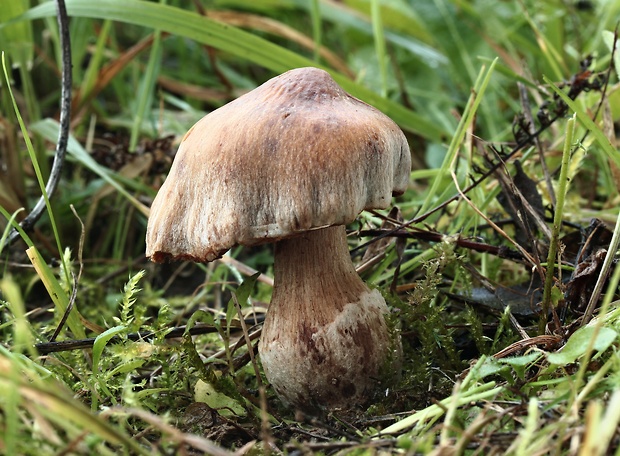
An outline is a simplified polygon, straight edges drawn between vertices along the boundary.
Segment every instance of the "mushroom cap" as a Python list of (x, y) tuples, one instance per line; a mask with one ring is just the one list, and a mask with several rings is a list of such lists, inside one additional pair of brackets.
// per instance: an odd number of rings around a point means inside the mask
[(300, 68), (286, 72), (205, 116), (187, 132), (181, 143), (168, 176), (153, 202), (147, 228), (146, 253), (153, 261), (178, 260), (213, 261), (237, 244), (252, 245), (279, 240), (324, 227), (351, 223), (363, 209), (387, 208), (393, 194), (402, 194), (407, 186), (411, 163), (410, 151), (404, 134), (392, 120), (378, 110), (345, 92), (325, 71), (314, 68)]

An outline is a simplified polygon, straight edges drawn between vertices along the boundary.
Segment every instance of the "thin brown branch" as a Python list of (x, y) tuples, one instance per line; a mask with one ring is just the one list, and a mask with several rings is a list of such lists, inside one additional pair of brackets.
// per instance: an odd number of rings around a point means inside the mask
[[(83, 339), (49, 342), (36, 344), (35, 347), (40, 355), (45, 355), (50, 353), (83, 349), (89, 349), (93, 347), (96, 338), (87, 338)], [(191, 336), (219, 332), (215, 326), (204, 324), (197, 324), (188, 330), (183, 326), (175, 327), (169, 330), (164, 336), (165, 339), (181, 338), (187, 331)], [(162, 332), (149, 331), (145, 332), (130, 333), (123, 337), (132, 341), (149, 341)], [(119, 335), (110, 339), (110, 343), (118, 343), (123, 339)], [(256, 317), (251, 318), (243, 323), (253, 325), (256, 321)], [(237, 324), (233, 321), (230, 326), (236, 329), (241, 329), (241, 323)]]

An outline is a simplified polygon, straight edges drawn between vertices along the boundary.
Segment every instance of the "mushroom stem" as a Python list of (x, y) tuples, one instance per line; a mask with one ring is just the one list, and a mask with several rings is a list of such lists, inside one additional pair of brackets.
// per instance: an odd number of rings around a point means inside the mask
[(275, 247), (274, 270), (274, 288), (272, 298), (272, 304), (289, 301), (296, 296), (295, 311), (313, 315), (313, 319), (317, 325), (323, 325), (333, 320), (334, 315), (341, 312), (346, 304), (357, 301), (362, 293), (370, 291), (358, 275), (350, 258), (346, 235), (345, 226), (340, 225), (307, 232), (300, 236), (278, 242)]
[(400, 360), (400, 345), (397, 339), (392, 340), (384, 315), (389, 311), (380, 291), (369, 289), (357, 274), (350, 258), (344, 225), (306, 232), (297, 237), (279, 241), (276, 245), (274, 272), (275, 281), (271, 304), (265, 322), (259, 349), (266, 376), (278, 394), (287, 402), (302, 409), (313, 410), (324, 408), (350, 408), (368, 401), (383, 385), (387, 374), (394, 375)]

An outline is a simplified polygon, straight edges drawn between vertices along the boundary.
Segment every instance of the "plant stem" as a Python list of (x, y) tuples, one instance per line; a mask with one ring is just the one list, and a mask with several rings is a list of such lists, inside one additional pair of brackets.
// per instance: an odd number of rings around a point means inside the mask
[(558, 189), (556, 197), (557, 198), (552, 229), (552, 237), (550, 243), (547, 259), (547, 264), (542, 304), (543, 308), (541, 323), (541, 333), (544, 329), (548, 313), (551, 308), (551, 297), (554, 281), (554, 275), (555, 263), (558, 250), (559, 234), (562, 223), (563, 208), (570, 178), (568, 176), (570, 156), (573, 145), (573, 138), (575, 119), (574, 115), (567, 122), (565, 139), (562, 158)]

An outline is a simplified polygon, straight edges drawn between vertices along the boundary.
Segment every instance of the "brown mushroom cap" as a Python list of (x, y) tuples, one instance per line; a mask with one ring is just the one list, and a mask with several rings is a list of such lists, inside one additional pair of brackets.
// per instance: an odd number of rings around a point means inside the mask
[(314, 68), (300, 68), (285, 73), (268, 81), (259, 87), (209, 114), (194, 125), (184, 137), (169, 174), (153, 203), (147, 229), (147, 254), (152, 260), (185, 259), (202, 262), (215, 260), (236, 244), (251, 245), (279, 240), (309, 230), (352, 222), (363, 209), (387, 208), (393, 195), (405, 192), (409, 176), (411, 157), (404, 134), (391, 119), (376, 109), (346, 93), (325, 71)]

